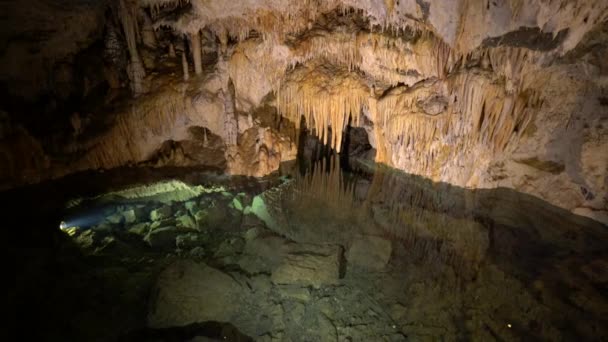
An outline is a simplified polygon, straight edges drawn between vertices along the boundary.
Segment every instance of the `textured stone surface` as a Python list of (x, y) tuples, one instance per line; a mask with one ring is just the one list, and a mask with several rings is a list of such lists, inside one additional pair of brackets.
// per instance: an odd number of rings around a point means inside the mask
[(215, 321), (229, 321), (238, 314), (242, 297), (243, 288), (228, 275), (203, 263), (198, 263), (187, 260), (175, 262), (167, 267), (161, 274), (156, 284), (158, 292), (148, 316), (148, 326), (159, 328), (164, 327), (181, 326), (196, 322)]
[(159, 221), (170, 218), (173, 213), (172, 207), (168, 206), (163, 206), (163, 207), (151, 211), (150, 214), (150, 219), (153, 221)]
[(382, 238), (370, 236), (363, 236), (354, 240), (351, 245), (346, 254), (346, 258), (350, 266), (360, 267), (372, 270), (380, 270), (384, 269), (390, 260), (392, 249), (392, 245), (391, 241)]
[(304, 245), (290, 251), (281, 262), (281, 263), (272, 273), (271, 279), (274, 284), (294, 284), (317, 287), (331, 285), (337, 285), (339, 282), (340, 258), (340, 248), (336, 247), (325, 247), (308, 245)]

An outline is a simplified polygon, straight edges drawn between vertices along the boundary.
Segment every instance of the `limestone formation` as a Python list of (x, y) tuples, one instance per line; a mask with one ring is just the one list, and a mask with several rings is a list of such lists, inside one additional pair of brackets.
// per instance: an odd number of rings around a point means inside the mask
[[(60, 119), (74, 114), (62, 112), (68, 99), (86, 100), (101, 95), (106, 105), (89, 111), (87, 125), (83, 116), (72, 138), (63, 140), (53, 129), (44, 130), (33, 119), (0, 144), (1, 158), (8, 166), (0, 170), (6, 188), (81, 171), (139, 165), (168, 166), (208, 166), (226, 173), (261, 176), (277, 171), (282, 162), (296, 159), (298, 130), (305, 128), (339, 153), (345, 148), (343, 136), (352, 127), (364, 128), (376, 152), (375, 161), (429, 179), (468, 188), (507, 187), (537, 196), (559, 207), (605, 222), (607, 213), (606, 96), (606, 53), (608, 2), (587, 0), (482, 2), (478, 0), (404, 1), (326, 0), (322, 1), (252, 0), (235, 2), (190, 0), (116, 0), (107, 12), (101, 7), (81, 5), (69, 10), (74, 17), (88, 17), (87, 34), (80, 27), (63, 30), (52, 29), (68, 15), (32, 19), (25, 24), (46, 28), (41, 50), (31, 49), (28, 29), (8, 31), (0, 76), (13, 99), (33, 99), (48, 94), (47, 117)], [(84, 47), (95, 49), (95, 38), (104, 42), (104, 66), (97, 75), (85, 68), (86, 77), (74, 79), (76, 66), (95, 64)], [(115, 102), (127, 85), (137, 98)], [(35, 61), (30, 71), (13, 65), (19, 60)], [(23, 17), (30, 17), (22, 9), (5, 5)], [(36, 82), (47, 79), (47, 69), (55, 71), (51, 82)], [(11, 118), (21, 117), (14, 108), (6, 108)], [(36, 1), (32, 8), (48, 9), (43, 1)], [(33, 151), (37, 161), (30, 160), (22, 149)], [(188, 69), (189, 60), (197, 77), (191, 79)], [(88, 96), (92, 89), (109, 91)]]

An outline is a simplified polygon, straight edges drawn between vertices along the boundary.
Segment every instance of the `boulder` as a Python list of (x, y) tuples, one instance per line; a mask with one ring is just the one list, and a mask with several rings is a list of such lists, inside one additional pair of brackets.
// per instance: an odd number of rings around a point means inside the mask
[(391, 241), (379, 237), (371, 236), (360, 236), (353, 241), (346, 255), (349, 267), (353, 266), (363, 268), (369, 270), (383, 270), (389, 262), (392, 251), (392, 246)]
[(263, 197), (259, 195), (259, 196), (254, 197), (251, 207), (251, 213), (257, 216), (260, 220), (264, 222), (267, 227), (274, 231), (281, 231), (279, 226), (275, 219), (271, 215), (264, 201)]
[(147, 216), (147, 213), (144, 207), (133, 207), (132, 208), (128, 208), (121, 212), (122, 217), (123, 215), (124, 222), (128, 224), (132, 224), (146, 220)]
[(216, 200), (215, 204), (207, 209), (208, 216), (207, 217), (207, 227), (211, 229), (215, 229), (222, 228), (224, 222), (229, 215), (229, 211), (227, 206), (223, 205), (223, 203), (218, 203)]
[(111, 223), (109, 224), (117, 225), (122, 223), (124, 219), (123, 215), (120, 213), (116, 213), (106, 217), (106, 222)]
[[(264, 227), (264, 222), (257, 217), (257, 216), (250, 213), (247, 214), (246, 215), (244, 211), (241, 222), (241, 227), (244, 229), (254, 228), (259, 227)], [(248, 207), (246, 208), (250, 208), (252, 207)]]
[(171, 206), (166, 205), (162, 207), (151, 211), (150, 214), (150, 219), (153, 221), (159, 221), (171, 217), (173, 213)]
[(74, 241), (81, 249), (85, 249), (86, 250), (94, 248), (96, 245), (101, 239), (97, 233), (93, 230), (86, 230), (77, 236), (74, 240)]
[(260, 234), (261, 229), (257, 227), (253, 227), (255, 228), (251, 228), (245, 231), (242, 235), (245, 240), (246, 241), (250, 241), (256, 239)]
[(123, 212), (122, 213), (123, 218), (125, 223), (128, 224), (132, 224), (136, 222), (137, 222), (137, 216), (134, 209), (130, 209)]
[(203, 247), (197, 246), (199, 247), (196, 247), (191, 250), (190, 249), (189, 255), (192, 259), (193, 258), (201, 259), (205, 257), (205, 251)]
[(271, 279), (274, 284), (294, 284), (302, 286), (312, 286), (316, 288), (327, 285), (337, 285), (339, 282), (340, 264), (341, 248), (337, 246), (323, 246), (303, 244), (293, 245), (291, 249), (282, 262), (272, 273)]
[(230, 238), (230, 239), (223, 241), (218, 248), (214, 254), (214, 258), (221, 258), (239, 255), (243, 250), (245, 243), (242, 238)]
[(151, 223), (150, 228), (153, 229), (169, 226), (175, 226), (176, 224), (176, 220), (172, 217), (159, 221), (155, 221)]
[(184, 205), (190, 214), (194, 216), (196, 212), (197, 212), (201, 209), (200, 208), (199, 204), (195, 201), (188, 201), (187, 203), (186, 201)]
[(191, 229), (197, 229), (197, 225), (194, 220), (190, 215), (186, 214), (181, 216), (177, 217), (176, 222), (177, 226), (184, 228)]
[(160, 275), (156, 284), (156, 295), (148, 315), (148, 325), (153, 328), (162, 328), (186, 325), (197, 322), (214, 321), (229, 322), (239, 315), (242, 308), (243, 298), (248, 291), (228, 275), (203, 263), (198, 263), (191, 260), (179, 260), (167, 267)]
[(289, 252), (289, 244), (284, 238), (272, 235), (270, 236), (258, 237), (246, 242), (245, 248), (238, 263), (241, 268), (251, 274), (260, 273), (269, 273), (280, 265), (282, 261)]
[(234, 197), (232, 201), (232, 207), (239, 211), (243, 211), (243, 205), (240, 200), (239, 197)]
[(150, 224), (145, 222), (143, 223), (139, 223), (132, 226), (128, 229), (128, 232), (131, 233), (139, 235), (144, 235), (147, 233), (150, 226)]
[(204, 237), (200, 234), (192, 233), (188, 233), (186, 234), (181, 234), (176, 237), (176, 246), (181, 249), (191, 249), (203, 245), (205, 241)]
[(176, 247), (176, 237), (180, 234), (179, 230), (175, 227), (163, 227), (154, 229), (149, 232), (144, 239), (151, 247), (161, 249), (167, 249)]
[(295, 286), (280, 286), (278, 289), (280, 296), (284, 299), (294, 300), (306, 303), (310, 301), (311, 297), (310, 291), (306, 288), (299, 287)]
[(198, 229), (201, 230), (205, 229), (208, 225), (208, 211), (206, 210), (199, 210), (194, 214), (194, 218)]

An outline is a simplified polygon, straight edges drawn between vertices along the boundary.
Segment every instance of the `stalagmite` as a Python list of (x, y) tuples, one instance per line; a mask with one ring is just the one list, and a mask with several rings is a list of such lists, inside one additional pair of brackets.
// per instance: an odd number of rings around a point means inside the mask
[(168, 50), (169, 57), (174, 58), (176, 57), (176, 54), (174, 45), (171, 41), (171, 43), (169, 43), (169, 52)]
[(231, 80), (229, 80), (227, 86), (223, 91), (224, 95), (224, 107), (225, 113), (224, 124), (225, 128), (226, 144), (229, 146), (233, 146), (237, 144), (238, 132), (238, 121), (236, 120), (235, 105), (235, 101), (234, 86)]
[(186, 82), (189, 78), (189, 68), (185, 52), (182, 52), (181, 57), (183, 74), (183, 78)]
[(189, 35), (190, 41), (190, 45), (194, 66), (195, 74), (199, 76), (202, 72), (202, 66), (201, 45), (201, 41), (200, 32), (198, 31)]

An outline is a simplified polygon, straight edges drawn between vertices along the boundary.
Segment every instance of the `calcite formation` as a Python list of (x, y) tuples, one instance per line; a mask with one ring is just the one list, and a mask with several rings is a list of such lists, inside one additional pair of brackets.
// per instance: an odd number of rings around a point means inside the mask
[[(113, 89), (127, 83), (136, 99), (126, 100), (119, 106), (90, 114), (92, 122), (104, 121), (102, 133), (82, 124), (74, 141), (66, 142), (59, 158), (50, 151), (39, 152), (46, 162), (24, 163), (18, 152), (1, 147), (8, 165), (25, 165), (31, 181), (81, 170), (106, 168), (150, 162), (164, 143), (192, 141), (192, 126), (219, 138), (226, 161), (225, 172), (260, 176), (277, 170), (281, 162), (296, 158), (296, 142), (294, 129), (306, 127), (339, 153), (344, 149), (342, 136), (348, 126), (364, 128), (376, 152), (376, 161), (436, 181), (472, 188), (508, 187), (538, 196), (555, 205), (607, 222), (608, 143), (607, 74), (608, 2), (583, 0), (556, 1), (404, 0), (250, 0), (230, 2), (215, 0), (121, 0), (112, 2), (105, 20), (91, 21), (110, 50), (102, 77)], [(87, 40), (71, 32), (79, 25), (48, 35), (49, 47), (37, 53), (28, 52), (9, 39), (2, 60), (2, 83), (39, 78), (36, 67), (20, 76), (6, 62), (25, 54), (31, 60), (62, 61), (78, 52), (79, 47), (64, 43), (70, 39)], [(44, 145), (46, 137), (32, 136), (9, 109), (13, 129), (33, 146)], [(81, 5), (70, 10), (97, 18), (105, 8)], [(0, 171), (5, 184), (15, 184), (19, 171), (13, 166)], [(20, 87), (20, 96), (26, 97), (44, 90)], [(168, 159), (154, 165), (182, 165), (186, 159)], [(42, 28), (57, 25), (53, 18), (43, 20)], [(116, 97), (106, 97), (106, 103), (116, 103)], [(27, 18), (29, 12), (21, 9), (16, 12)], [(44, 4), (34, 1), (33, 9)], [(65, 44), (63, 50), (52, 44)]]

